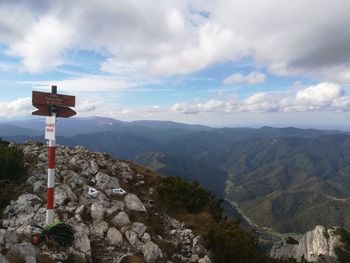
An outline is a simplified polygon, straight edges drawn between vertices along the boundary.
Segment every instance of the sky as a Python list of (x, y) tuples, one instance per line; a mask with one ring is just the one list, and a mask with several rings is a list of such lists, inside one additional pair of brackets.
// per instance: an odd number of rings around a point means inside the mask
[(278, 127), (289, 126), (325, 128), (349, 127), (350, 113), (350, 15), (350, 0), (310, 0), (151, 0), (56, 0), (48, 1), (26, 0), (0, 0), (0, 121), (29, 118), (34, 109), (31, 100), (32, 90), (49, 92), (51, 85), (58, 85), (58, 93), (76, 96), (77, 117), (100, 116), (128, 121), (145, 119), (152, 120), (168, 120), (217, 126), (244, 126), (257, 127), (266, 125)]

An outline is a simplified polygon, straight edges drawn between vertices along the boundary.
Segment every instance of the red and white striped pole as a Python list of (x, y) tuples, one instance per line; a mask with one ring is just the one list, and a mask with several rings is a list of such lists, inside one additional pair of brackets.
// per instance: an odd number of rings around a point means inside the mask
[[(47, 192), (47, 203), (46, 220), (46, 224), (52, 224), (54, 220), (54, 199), (55, 169), (56, 144), (55, 136), (53, 139), (49, 139), (48, 152), (48, 171)], [(56, 113), (53, 113), (52, 116), (55, 120), (56, 118)]]

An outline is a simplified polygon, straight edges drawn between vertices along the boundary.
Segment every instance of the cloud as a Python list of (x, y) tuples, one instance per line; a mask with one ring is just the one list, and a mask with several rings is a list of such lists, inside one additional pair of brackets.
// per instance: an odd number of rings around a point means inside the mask
[(250, 112), (254, 113), (261, 112), (301, 112), (316, 111), (341, 112), (350, 111), (350, 97), (345, 95), (344, 89), (340, 86), (336, 84), (327, 82), (308, 87), (299, 91), (292, 96), (287, 92), (271, 92), (273, 93), (259, 92), (254, 94), (243, 100), (235, 100), (231, 99), (223, 100), (210, 100), (206, 102), (184, 103), (176, 103), (169, 109), (173, 112), (178, 112), (188, 114), (196, 114), (204, 112), (230, 113), (243, 112)]
[(83, 93), (106, 92), (120, 91), (131, 87), (136, 84), (129, 83), (122, 79), (113, 76), (94, 75), (84, 76), (81, 77), (62, 80), (50, 81), (40, 81), (20, 82), (23, 83), (30, 84), (34, 87), (32, 88), (46, 91), (50, 90), (51, 85), (57, 85), (59, 90), (58, 93), (66, 92), (71, 93), (75, 92)]
[(253, 71), (246, 75), (243, 75), (239, 73), (233, 74), (224, 79), (223, 83), (226, 84), (230, 85), (239, 84), (246, 84), (250, 85), (259, 84), (265, 82), (266, 78), (266, 75), (260, 72), (256, 71)]
[(0, 118), (9, 118), (19, 116), (23, 116), (30, 115), (33, 109), (30, 96), (25, 98), (21, 98), (13, 101), (7, 102), (0, 102), (0, 107), (1, 109), (0, 114)]
[[(350, 33), (347, 26), (350, 22), (350, 17), (347, 12), (350, 7), (350, 2), (346, 0), (333, 1), (327, 0), (297, 0), (293, 1), (265, 0), (254, 1), (236, 0), (199, 1), (195, 0), (154, 0), (151, 5), (146, 1), (139, 0), (119, 1), (108, 0), (72, 1), (13, 1), (5, 0), (0, 2), (0, 42), (6, 46), (9, 55), (21, 58), (23, 69), (33, 73), (48, 70), (69, 63), (69, 52), (77, 49), (88, 50), (104, 54), (106, 58), (128, 65), (143, 61), (144, 65), (139, 70), (148, 74), (165, 75), (187, 74), (201, 70), (215, 64), (230, 61), (236, 61), (243, 57), (249, 56), (260, 66), (265, 67), (275, 74), (289, 75), (294, 74), (340, 82), (350, 82), (350, 45)], [(101, 69), (111, 72), (114, 71), (108, 61)]]
[(345, 92), (342, 88), (342, 87), (336, 84), (325, 82), (327, 83), (322, 83), (315, 86), (312, 86), (297, 92), (296, 97), (297, 102), (299, 103), (311, 105), (318, 105), (323, 106), (331, 104), (334, 100), (339, 98), (343, 96)]

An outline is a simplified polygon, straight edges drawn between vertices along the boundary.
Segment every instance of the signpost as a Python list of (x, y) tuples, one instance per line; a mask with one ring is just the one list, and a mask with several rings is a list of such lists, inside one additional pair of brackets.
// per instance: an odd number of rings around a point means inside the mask
[(70, 108), (75, 106), (75, 96), (71, 96), (59, 94), (57, 94), (57, 86), (51, 86), (51, 93), (47, 93), (43, 92), (33, 91), (32, 96), (32, 104), (38, 109), (31, 114), (33, 115), (46, 116), (45, 133), (45, 139), (49, 140), (48, 155), (48, 165), (47, 200), (46, 223), (47, 225), (53, 223), (54, 217), (54, 188), (55, 166), (56, 144), (56, 118), (59, 117), (67, 118), (76, 115), (76, 112)]

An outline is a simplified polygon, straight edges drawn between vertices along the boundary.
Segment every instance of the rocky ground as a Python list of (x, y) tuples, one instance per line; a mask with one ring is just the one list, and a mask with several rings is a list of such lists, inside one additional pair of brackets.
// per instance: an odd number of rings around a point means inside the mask
[[(55, 186), (55, 205), (56, 219), (71, 225), (75, 231), (75, 241), (73, 247), (67, 248), (62, 248), (50, 243), (44, 243), (34, 247), (31, 243), (31, 236), (37, 231), (30, 226), (32, 222), (44, 227), (45, 221), (45, 213), (47, 166), (47, 146), (34, 142), (29, 142), (16, 147), (22, 147), (25, 154), (28, 173), (26, 192), (20, 194), (5, 210), (0, 221), (0, 263), (13, 262), (160, 262), (189, 262), (210, 263), (208, 253), (201, 242), (201, 237), (197, 235), (183, 223), (167, 215), (154, 204), (156, 183), (159, 179), (154, 175), (127, 162), (114, 159), (106, 154), (95, 152), (91, 152), (82, 147), (69, 148), (62, 146), (57, 147)], [(117, 193), (112, 191), (118, 188), (124, 189), (126, 193)]]

